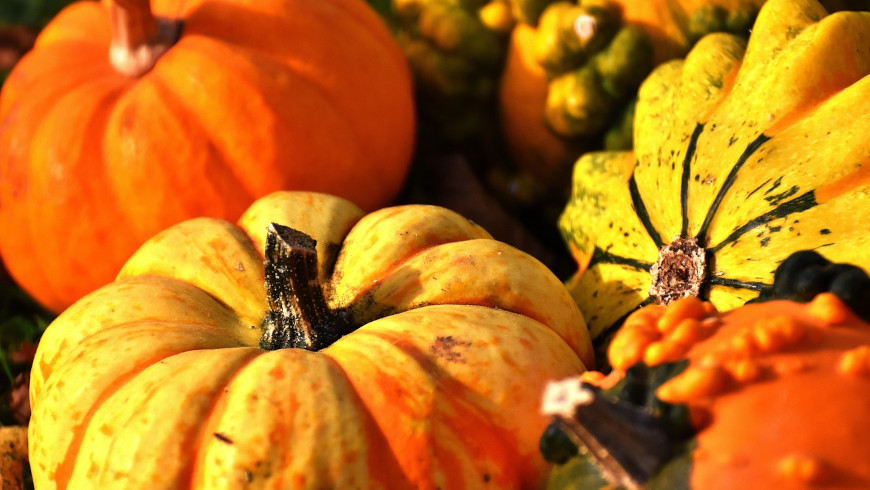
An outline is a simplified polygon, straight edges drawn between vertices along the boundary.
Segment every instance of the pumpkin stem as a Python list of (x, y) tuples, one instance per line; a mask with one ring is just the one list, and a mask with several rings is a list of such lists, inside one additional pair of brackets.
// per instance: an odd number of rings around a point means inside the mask
[(270, 309), (264, 320), (260, 347), (266, 350), (275, 350), (285, 348), (302, 348), (314, 351), (321, 350), (353, 330), (353, 326), (342, 313), (329, 309), (319, 281), (316, 247), (316, 241), (305, 233), (273, 222), (268, 229), (265, 251), (265, 266), (266, 288)]
[(613, 486), (630, 490), (642, 488), (673, 455), (673, 442), (664, 418), (633, 405), (612, 400), (604, 396), (600, 389), (573, 378), (565, 381), (551, 382), (546, 389), (542, 410), (545, 415), (553, 416), (555, 425), (588, 457), (594, 461), (602, 476)]
[(181, 21), (154, 17), (149, 0), (112, 0), (110, 7), (110, 12), (112, 31), (112, 38), (109, 55), (112, 66), (120, 73), (129, 77), (138, 77), (148, 72), (162, 55), (178, 40), (181, 28)]

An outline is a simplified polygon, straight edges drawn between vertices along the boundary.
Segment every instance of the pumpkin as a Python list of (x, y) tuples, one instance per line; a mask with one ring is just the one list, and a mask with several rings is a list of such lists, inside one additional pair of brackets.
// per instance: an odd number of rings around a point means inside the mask
[(870, 184), (870, 125), (866, 116), (870, 97), (870, 52), (862, 47), (870, 44), (870, 12), (840, 12), (830, 15), (814, 0), (771, 0), (762, 7), (747, 44), (735, 36), (717, 32), (702, 39), (685, 58), (660, 65), (640, 87), (635, 124), (634, 152), (597, 152), (584, 155), (575, 163), (572, 195), (558, 223), (579, 268), (567, 285), (583, 311), (594, 338), (606, 339), (621, 323), (622, 318), (642, 304), (671, 302), (687, 295), (699, 296), (725, 311), (754, 298), (772, 283), (777, 266), (796, 250), (817, 249), (833, 260), (870, 268), (870, 237), (862, 223), (870, 222), (870, 207), (865, 203)]
[(116, 0), (76, 2), (59, 13), (40, 35), (34, 48), (17, 64), (0, 93), (0, 241), (0, 252), (13, 278), (41, 303), (57, 313), (90, 290), (111, 281), (130, 254), (146, 239), (170, 225), (199, 215), (236, 220), (254, 199), (281, 189), (311, 190), (342, 195), (368, 210), (390, 204), (401, 188), (413, 150), (415, 127), (412, 85), (406, 60), (378, 15), (361, 0), (174, 1)]
[(144, 244), (123, 267), (117, 280), (82, 298), (48, 326), (36, 353), (31, 383), (30, 459), (37, 488), (241, 488), (245, 483), (284, 488), (437, 488), (462, 488), (486, 484), (509, 488), (539, 486), (550, 467), (536, 451), (535, 440), (547, 422), (536, 407), (546, 378), (581, 374), (593, 362), (591, 345), (581, 313), (558, 278), (530, 255), (490, 238), (486, 231), (453, 211), (430, 205), (406, 205), (365, 213), (347, 200), (317, 193), (279, 192), (257, 200), (235, 224), (214, 218), (194, 218), (163, 231)]
[[(608, 350), (614, 370), (608, 375), (587, 373), (583, 386), (574, 378), (551, 384), (546, 400), (556, 422), (540, 442), (564, 462), (574, 441), (587, 450), (552, 473), (551, 488), (601, 488), (605, 481), (631, 488), (866, 488), (870, 482), (870, 464), (865, 456), (870, 448), (866, 411), (870, 403), (870, 302), (870, 279), (865, 272), (851, 265), (810, 263), (821, 256), (809, 251), (783, 267), (774, 287), (793, 295), (793, 275), (820, 277), (819, 271), (826, 270), (836, 283), (802, 303), (774, 294), (770, 301), (754, 303), (719, 313), (712, 304), (693, 297), (682, 298), (668, 306), (650, 305), (630, 315)], [(861, 294), (862, 318), (847, 304)], [(613, 457), (600, 457), (604, 447)], [(835, 284), (851, 282), (851, 288)]]
[(551, 188), (565, 189), (570, 176), (571, 163), (583, 152), (599, 149), (623, 150), (632, 148), (632, 127), (635, 94), (641, 82), (654, 66), (686, 54), (694, 43), (706, 33), (724, 31), (745, 35), (763, 0), (652, 0), (516, 1), (518, 10), (527, 12), (527, 22), (518, 24), (513, 31), (499, 93), (500, 121), (508, 148), (520, 172), (531, 174)]

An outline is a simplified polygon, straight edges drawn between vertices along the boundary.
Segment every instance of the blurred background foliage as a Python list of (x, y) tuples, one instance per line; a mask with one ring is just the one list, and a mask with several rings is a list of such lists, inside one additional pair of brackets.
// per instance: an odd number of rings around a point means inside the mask
[(39, 30), (64, 7), (69, 4), (72, 0), (0, 0), (0, 85), (5, 80), (11, 68), (20, 56), (30, 48)]
[(0, 3), (0, 23), (23, 25), (38, 29), (45, 25), (58, 11), (71, 2), (70, 0), (3, 0)]
[[(29, 414), (29, 404), (27, 400), (27, 379), (36, 343), (53, 316), (38, 305), (11, 280), (0, 265), (0, 372), (0, 425), (26, 424)], [(64, 7), (72, 0), (0, 0), (0, 86), (19, 58), (31, 48), (38, 32)]]

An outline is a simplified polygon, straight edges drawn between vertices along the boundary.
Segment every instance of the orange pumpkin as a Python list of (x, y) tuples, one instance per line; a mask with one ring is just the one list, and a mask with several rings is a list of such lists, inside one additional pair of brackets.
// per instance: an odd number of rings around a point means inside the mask
[(44, 305), (57, 312), (115, 276), (125, 260), (148, 237), (174, 223), (199, 215), (236, 219), (255, 198), (280, 189), (306, 189), (342, 195), (368, 210), (390, 203), (402, 185), (413, 149), (415, 126), (411, 79), (405, 58), (380, 18), (361, 0), (152, 0), (116, 0), (74, 3), (61, 12), (41, 33), (33, 50), (20, 61), (4, 84), (0, 102), (0, 252), (14, 280)]

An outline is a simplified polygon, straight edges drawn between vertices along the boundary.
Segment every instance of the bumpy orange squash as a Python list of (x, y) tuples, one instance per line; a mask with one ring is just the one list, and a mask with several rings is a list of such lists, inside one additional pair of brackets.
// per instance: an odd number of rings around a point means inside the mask
[(490, 485), (503, 488), (538, 487), (550, 468), (537, 451), (535, 442), (548, 420), (537, 411), (544, 379), (581, 374), (593, 361), (590, 341), (580, 312), (561, 282), (535, 258), (493, 239), (480, 227), (444, 207), (414, 205), (386, 208), (367, 215), (349, 201), (321, 194), (281, 192), (260, 199), (244, 213), (238, 225), (204, 217), (173, 226), (145, 243), (124, 266), (118, 280), (90, 294), (65, 311), (47, 328), (36, 354), (31, 385), (30, 459), (37, 488), (241, 488), (247, 483), (272, 488), (465, 488)]
[[(630, 488), (764, 489), (769, 488), (866, 488), (870, 483), (870, 440), (865, 435), (870, 428), (866, 414), (870, 399), (870, 324), (858, 317), (838, 296), (825, 291), (807, 303), (778, 300), (749, 305), (719, 314), (711, 304), (690, 296), (665, 307), (652, 304), (631, 315), (610, 346), (609, 355), (614, 371), (606, 377), (587, 375), (584, 388), (569, 380), (551, 386), (550, 408), (558, 408), (570, 393), (575, 397), (566, 414), (557, 417), (569, 433), (581, 425), (597, 435), (591, 438), (608, 447), (613, 458), (597, 458), (597, 467), (578, 457), (552, 473), (551, 488), (603, 488), (606, 480)], [(863, 275), (863, 294), (870, 297), (870, 281)], [(690, 432), (677, 431), (680, 417)], [(616, 425), (602, 426), (600, 414)]]
[(368, 210), (390, 203), (401, 187), (413, 149), (415, 125), (411, 80), (406, 60), (375, 12), (362, 0), (153, 0), (150, 11), (148, 0), (80, 1), (63, 10), (42, 32), (34, 49), (15, 66), (0, 95), (0, 253), (14, 280), (55, 313), (95, 288), (111, 281), (130, 254), (150, 236), (172, 224), (199, 215), (235, 220), (255, 198), (280, 189), (312, 190), (342, 195)]

